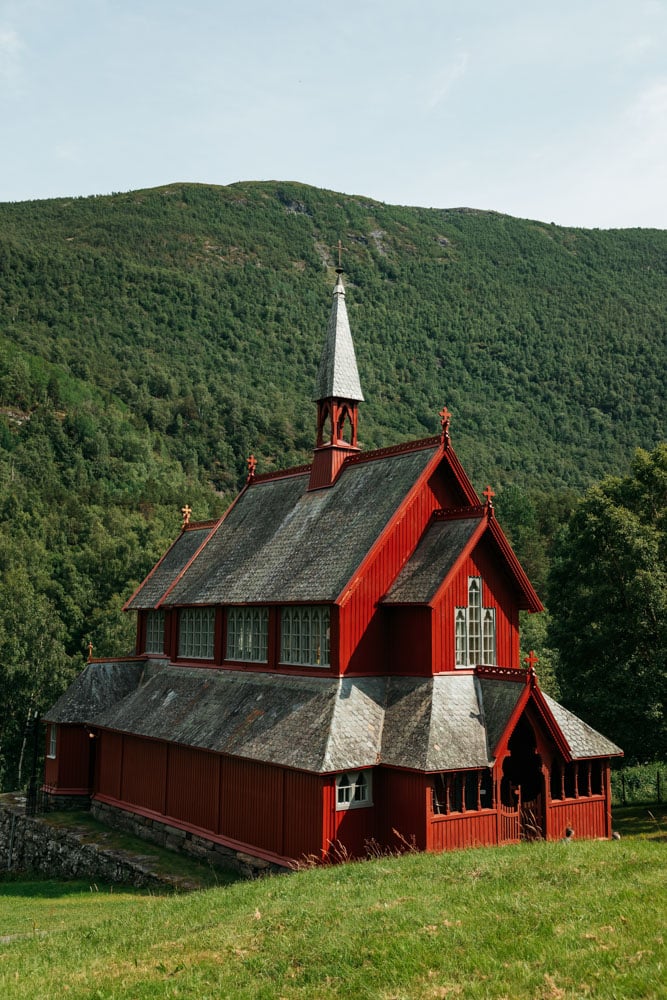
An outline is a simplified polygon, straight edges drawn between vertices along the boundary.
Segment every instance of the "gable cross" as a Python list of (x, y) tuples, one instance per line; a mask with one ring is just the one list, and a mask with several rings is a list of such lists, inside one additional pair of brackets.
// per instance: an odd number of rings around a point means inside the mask
[(255, 477), (255, 472), (257, 464), (257, 460), (252, 453), (247, 460), (248, 473), (247, 480), (248, 483), (252, 481)]
[(539, 658), (531, 648), (529, 655), (523, 661), (528, 664), (528, 669), (530, 673), (535, 674), (535, 665), (539, 662)]
[(87, 645), (88, 649), (88, 654), (87, 661), (89, 664), (92, 660), (93, 656), (93, 645), (92, 640), (89, 640)]
[(442, 439), (443, 443), (448, 444), (450, 439), (449, 432), (449, 428), (452, 415), (446, 406), (443, 406), (443, 408), (439, 413), (441, 421), (442, 433)]
[(182, 518), (182, 528), (189, 524), (192, 512), (191, 507), (187, 504), (181, 508)]
[(482, 495), (486, 498), (486, 503), (488, 507), (493, 507), (492, 499), (495, 495), (495, 493), (490, 486), (487, 486)]

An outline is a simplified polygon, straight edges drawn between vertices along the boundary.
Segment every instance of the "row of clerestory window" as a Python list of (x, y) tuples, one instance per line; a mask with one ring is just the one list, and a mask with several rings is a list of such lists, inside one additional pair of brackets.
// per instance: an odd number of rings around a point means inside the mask
[[(280, 661), (287, 665), (325, 667), (330, 666), (330, 611), (325, 605), (282, 608), (280, 623)], [(266, 664), (268, 658), (269, 613), (267, 608), (227, 608), (225, 660)], [(186, 608), (179, 611), (178, 656), (184, 659), (214, 659), (215, 608)], [(147, 612), (145, 653), (160, 654), (164, 652), (164, 611)]]

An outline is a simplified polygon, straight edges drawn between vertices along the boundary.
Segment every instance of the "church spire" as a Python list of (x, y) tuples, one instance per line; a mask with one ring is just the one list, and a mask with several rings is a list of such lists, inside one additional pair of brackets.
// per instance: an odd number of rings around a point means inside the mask
[(317, 420), (317, 438), (309, 489), (331, 486), (346, 456), (359, 450), (357, 439), (358, 402), (363, 401), (356, 360), (345, 300), (345, 291), (342, 280), (342, 270), (339, 260), (338, 278), (333, 291), (333, 301), (316, 384)]

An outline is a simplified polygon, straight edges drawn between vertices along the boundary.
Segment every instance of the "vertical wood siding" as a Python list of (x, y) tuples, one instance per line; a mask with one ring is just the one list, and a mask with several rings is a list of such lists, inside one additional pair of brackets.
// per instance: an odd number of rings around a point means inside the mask
[(337, 811), (335, 815), (336, 821), (336, 829), (335, 840), (343, 849), (344, 855), (357, 858), (365, 857), (367, 843), (372, 840), (377, 840), (377, 832), (376, 811), (374, 806)]
[(168, 746), (168, 777), (165, 798), (165, 813), (171, 817), (212, 832), (217, 832), (218, 826), (220, 775), (220, 757), (202, 750), (176, 746)]
[(167, 744), (131, 736), (124, 736), (121, 798), (129, 803), (164, 814), (167, 769)]
[(570, 826), (575, 832), (575, 839), (588, 839), (603, 838), (607, 836), (606, 821), (606, 804), (604, 796), (596, 796), (589, 798), (551, 801), (548, 810), (548, 839), (558, 840), (564, 836), (566, 828)]
[(349, 594), (341, 604), (340, 629), (340, 671), (344, 674), (347, 670), (367, 674), (384, 672), (387, 648), (385, 631), (382, 626), (381, 610), (377, 606), (399, 571), (411, 555), (428, 523), (432, 513), (441, 503), (438, 494), (440, 479), (436, 474), (411, 500), (361, 575), (353, 581)]
[(516, 594), (506, 574), (499, 569), (486, 541), (482, 540), (470, 556), (464, 562), (434, 610), (433, 619), (433, 671), (437, 672), (455, 669), (455, 631), (454, 624), (455, 608), (468, 606), (468, 576), (481, 576), (483, 585), (483, 607), (496, 607), (496, 662), (498, 666), (520, 668), (518, 617), (516, 606)]
[(56, 758), (45, 757), (45, 784), (55, 789), (80, 790), (82, 793), (91, 788), (91, 755), (93, 747), (86, 728), (78, 726), (61, 725), (58, 728), (56, 754)]
[(430, 790), (427, 777), (423, 774), (385, 769), (382, 778), (383, 789), (382, 796), (383, 806), (379, 823), (380, 841), (392, 847), (399, 847), (413, 843), (417, 849), (425, 850), (427, 846), (427, 812), (430, 800)]
[(323, 842), (323, 780), (320, 776), (296, 771), (284, 771), (285, 798), (283, 854), (294, 859), (313, 855), (319, 857), (326, 846)]
[(432, 612), (430, 608), (418, 607), (396, 607), (384, 611), (388, 640), (386, 672), (404, 675), (415, 675), (430, 676), (432, 672), (432, 631), (431, 626)]
[(284, 807), (283, 774), (280, 768), (260, 763), (225, 757), (221, 759), (220, 795), (220, 817), (218, 829), (220, 835), (279, 854), (283, 854), (282, 833), (282, 819)]
[(497, 843), (497, 819), (495, 810), (491, 811), (471, 812), (464, 814), (455, 814), (447, 816), (432, 816), (429, 824), (427, 849), (436, 852), (440, 851), (478, 846), (488, 846)]
[(121, 734), (105, 731), (100, 734), (99, 739), (98, 756), (97, 783), (96, 792), (118, 799), (121, 797), (122, 779), (123, 739)]

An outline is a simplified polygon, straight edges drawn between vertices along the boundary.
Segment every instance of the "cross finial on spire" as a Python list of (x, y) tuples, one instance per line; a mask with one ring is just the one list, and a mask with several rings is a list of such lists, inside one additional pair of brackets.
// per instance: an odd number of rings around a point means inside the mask
[(87, 661), (89, 664), (92, 660), (93, 656), (93, 645), (92, 640), (89, 640), (87, 646), (88, 650), (88, 654)]
[(443, 406), (442, 410), (438, 413), (441, 419), (442, 435), (442, 441), (445, 447), (447, 447), (450, 441), (449, 428), (452, 415), (446, 406)]
[(182, 518), (182, 527), (184, 527), (190, 523), (190, 519), (192, 511), (191, 507), (186, 503), (184, 507), (181, 508)]
[(247, 460), (248, 473), (247, 480), (248, 484), (253, 481), (255, 477), (255, 472), (257, 464), (257, 460), (252, 453)]
[(342, 254), (343, 250), (347, 250), (347, 248), (343, 247), (341, 239), (339, 239), (335, 247), (338, 252), (338, 265), (336, 269), (336, 273), (340, 274), (343, 272), (342, 263)]

